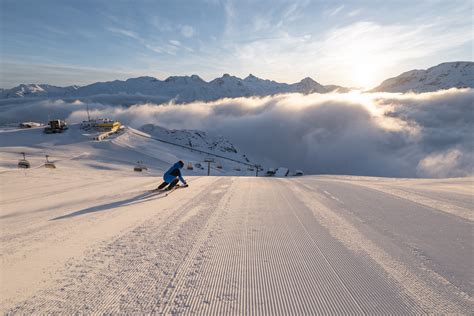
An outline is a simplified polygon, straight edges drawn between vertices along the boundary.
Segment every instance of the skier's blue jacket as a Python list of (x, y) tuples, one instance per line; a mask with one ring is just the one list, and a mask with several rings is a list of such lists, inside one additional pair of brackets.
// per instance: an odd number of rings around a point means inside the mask
[(168, 183), (171, 183), (177, 176), (184, 185), (186, 183), (181, 174), (180, 168), (183, 167), (180, 163), (181, 162), (177, 162), (170, 168), (166, 171), (163, 177), (164, 181)]

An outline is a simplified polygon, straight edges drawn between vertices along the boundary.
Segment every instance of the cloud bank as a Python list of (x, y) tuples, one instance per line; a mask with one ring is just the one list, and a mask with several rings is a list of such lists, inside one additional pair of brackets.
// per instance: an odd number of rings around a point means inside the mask
[[(85, 109), (87, 104), (92, 111), (93, 116), (115, 118), (133, 127), (151, 123), (172, 129), (197, 129), (225, 136), (244, 152), (267, 167), (285, 166), (294, 169), (301, 169), (308, 174), (340, 174), (403, 177), (452, 177), (473, 175), (474, 89), (451, 89), (432, 93), (410, 94), (376, 93), (314, 94), (309, 95), (287, 94), (258, 98), (246, 98), (224, 99), (208, 103), (200, 102), (185, 104), (163, 104), (147, 103), (128, 106), (117, 106), (117, 96), (101, 96), (99, 100), (33, 100), (18, 104), (0, 105), (1, 123), (24, 120), (46, 120), (48, 115), (67, 117), (70, 122), (79, 122), (87, 117)], [(133, 104), (133, 97), (128, 97), (125, 104)]]

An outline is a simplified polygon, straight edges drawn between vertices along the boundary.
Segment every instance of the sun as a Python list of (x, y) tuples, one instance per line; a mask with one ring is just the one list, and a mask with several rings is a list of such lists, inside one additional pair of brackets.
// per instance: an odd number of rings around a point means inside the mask
[(386, 58), (381, 46), (382, 46), (380, 39), (362, 35), (358, 37), (354, 36), (347, 38), (342, 49), (336, 49), (336, 59), (340, 61), (340, 65), (344, 66), (345, 71), (347, 71), (346, 78), (356, 87), (366, 89), (375, 86), (379, 77), (379, 73), (383, 68)]
[(374, 82), (377, 69), (376, 65), (373, 63), (361, 61), (353, 61), (356, 63), (353, 67), (352, 72), (353, 79), (356, 83), (358, 87), (363, 88), (369, 88), (374, 86), (375, 82)]

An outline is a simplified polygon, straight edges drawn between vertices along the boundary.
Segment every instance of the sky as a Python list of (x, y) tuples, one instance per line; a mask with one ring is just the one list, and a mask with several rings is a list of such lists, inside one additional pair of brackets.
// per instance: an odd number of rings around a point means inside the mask
[(241, 77), (251, 74), (262, 78), (291, 83), (310, 77), (323, 84), (337, 84), (342, 86), (368, 88), (376, 86), (386, 79), (412, 69), (423, 69), (448, 61), (472, 61), (474, 48), (473, 1), (446, 1), (383, 1), (239, 0), (165, 1), (138, 0), (134, 1), (114, 0), (0, 0), (0, 88), (10, 88), (22, 83), (46, 83), (61, 86), (76, 84), (80, 85), (147, 75), (162, 79), (172, 75), (187, 75), (196, 74), (208, 81), (227, 73)]

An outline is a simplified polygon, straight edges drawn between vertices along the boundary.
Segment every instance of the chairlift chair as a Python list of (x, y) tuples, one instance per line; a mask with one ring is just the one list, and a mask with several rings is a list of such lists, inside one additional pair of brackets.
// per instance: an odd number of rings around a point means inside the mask
[(303, 176), (304, 175), (303, 171), (296, 169), (298, 170), (295, 170), (294, 176)]
[(266, 171), (266, 176), (274, 176), (276, 172), (274, 168), (269, 168), (267, 172)]
[(46, 161), (44, 165), (46, 168), (55, 169), (56, 167), (54, 163), (49, 161), (49, 155), (45, 155)]
[(188, 162), (187, 166), (187, 170), (193, 170), (194, 168), (192, 162)]
[(26, 160), (26, 156), (24, 152), (20, 153), (23, 155), (23, 159), (20, 159), (18, 163), (18, 168), (22, 168), (27, 169), (25, 168), (30, 168), (31, 166), (28, 160)]
[(137, 161), (137, 165), (134, 167), (134, 171), (137, 172), (142, 172), (144, 170), (148, 170), (148, 169), (143, 163), (143, 161)]

